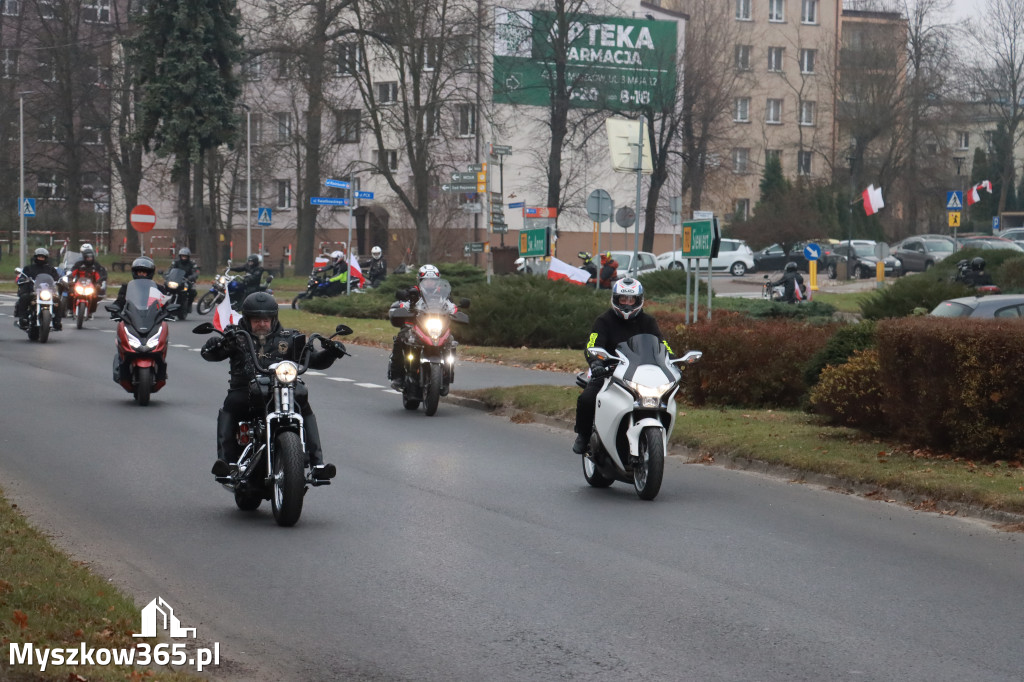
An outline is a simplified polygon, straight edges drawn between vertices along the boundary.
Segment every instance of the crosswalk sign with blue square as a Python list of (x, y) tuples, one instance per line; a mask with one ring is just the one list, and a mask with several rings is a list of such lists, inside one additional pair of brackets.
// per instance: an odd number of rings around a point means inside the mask
[(258, 209), (258, 217), (257, 224), (261, 226), (270, 226), (272, 221), (272, 210), (269, 208), (262, 207)]
[(22, 215), (25, 217), (35, 217), (36, 213), (35, 198), (24, 198), (22, 206)]
[(959, 211), (963, 209), (962, 192), (958, 191), (947, 191), (946, 210), (949, 211)]

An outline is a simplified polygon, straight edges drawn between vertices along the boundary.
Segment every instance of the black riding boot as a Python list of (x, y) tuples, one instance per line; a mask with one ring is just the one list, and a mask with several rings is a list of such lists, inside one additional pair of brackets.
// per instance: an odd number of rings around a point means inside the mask
[(332, 464), (324, 464), (320, 438), (316, 418), (313, 412), (303, 416), (304, 423), (306, 446), (313, 478), (320, 480), (328, 480), (336, 476), (336, 467)]
[(217, 425), (217, 460), (213, 467), (212, 473), (216, 476), (226, 476), (230, 471), (229, 463), (236, 462), (238, 458), (237, 445), (235, 437), (235, 424), (231, 415), (221, 408), (218, 412)]

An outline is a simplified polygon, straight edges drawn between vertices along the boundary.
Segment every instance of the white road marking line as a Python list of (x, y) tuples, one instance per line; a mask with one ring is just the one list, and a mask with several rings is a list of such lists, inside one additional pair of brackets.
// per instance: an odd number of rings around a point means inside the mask
[(386, 388), (383, 392), (396, 395), (402, 395), (404, 394), (400, 392), (390, 388)]
[(372, 383), (356, 383), (355, 385), (360, 387), (373, 388), (385, 388), (381, 385), (379, 385)]
[(325, 376), (325, 372), (315, 371), (307, 371), (305, 374), (308, 376)]
[(355, 381), (355, 380), (343, 377), (328, 377), (329, 380), (341, 382), (351, 382)]
[(191, 350), (195, 350), (190, 347), (184, 344), (171, 344), (170, 343), (171, 347), (180, 348), (185, 348)]

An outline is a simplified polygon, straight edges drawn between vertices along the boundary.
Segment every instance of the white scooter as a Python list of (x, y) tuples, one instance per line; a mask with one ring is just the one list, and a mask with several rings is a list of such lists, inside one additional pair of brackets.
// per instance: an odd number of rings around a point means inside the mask
[[(677, 365), (691, 365), (702, 357), (701, 351), (690, 351), (678, 359), (670, 360), (667, 350), (657, 336), (642, 333), (619, 345), (613, 354), (602, 348), (587, 349), (588, 361), (599, 360), (614, 367), (597, 396), (595, 419), (589, 450), (583, 457), (584, 476), (591, 487), (606, 488), (615, 481), (632, 482), (638, 496), (645, 500), (654, 500), (662, 484), (667, 441), (673, 429), (677, 412), (675, 399), (682, 377)], [(577, 376), (577, 382), (582, 388), (587, 385), (586, 372)]]

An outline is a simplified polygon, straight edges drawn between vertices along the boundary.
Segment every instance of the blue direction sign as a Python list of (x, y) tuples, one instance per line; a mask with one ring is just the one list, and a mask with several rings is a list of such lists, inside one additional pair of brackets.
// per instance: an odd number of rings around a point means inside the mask
[(522, 208), (525, 206), (525, 202), (513, 202), (515, 203), (511, 203), (507, 204), (508, 208), (511, 209)]
[(36, 217), (35, 198), (24, 198), (22, 206), (22, 215), (25, 217)]
[(947, 211), (959, 211), (963, 209), (962, 192), (958, 191), (947, 191), (946, 208)]
[(808, 261), (817, 261), (820, 257), (821, 253), (821, 249), (819, 245), (815, 243), (808, 243), (803, 250), (803, 254)]
[(257, 224), (261, 226), (270, 226), (272, 221), (272, 210), (269, 208), (262, 207), (258, 209), (258, 215)]
[(348, 189), (350, 188), (350, 183), (347, 181), (343, 181), (331, 179), (326, 179), (324, 185), (331, 188)]
[(369, 191), (356, 191), (355, 196), (359, 199), (367, 199), (372, 200), (374, 197), (374, 193)]
[(347, 206), (348, 206), (348, 199), (344, 198), (316, 197), (311, 197), (309, 202), (313, 205)]

